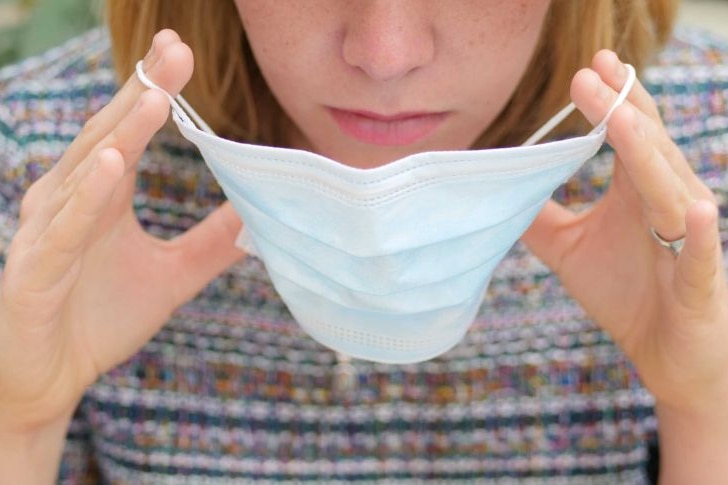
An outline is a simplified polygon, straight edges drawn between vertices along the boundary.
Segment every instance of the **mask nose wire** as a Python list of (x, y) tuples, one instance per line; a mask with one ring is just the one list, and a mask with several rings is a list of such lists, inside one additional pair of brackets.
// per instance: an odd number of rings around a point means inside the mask
[(139, 61), (136, 65), (136, 73), (139, 80), (148, 88), (158, 90), (165, 94), (169, 100), (173, 111), (173, 115), (183, 123), (197, 128), (211, 135), (215, 135), (214, 131), (204, 121), (185, 99), (180, 94), (175, 98), (148, 78), (143, 69), (143, 62)]
[[(591, 130), (588, 135), (596, 134), (604, 130), (615, 109), (623, 103), (629, 94), (636, 81), (636, 72), (633, 66), (629, 64), (625, 64), (628, 71), (628, 77), (623, 87), (615, 101), (606, 114), (602, 121)], [(572, 102), (560, 111), (548, 121), (524, 142), (521, 146), (530, 146), (535, 144), (550, 132), (575, 110), (576, 105)]]

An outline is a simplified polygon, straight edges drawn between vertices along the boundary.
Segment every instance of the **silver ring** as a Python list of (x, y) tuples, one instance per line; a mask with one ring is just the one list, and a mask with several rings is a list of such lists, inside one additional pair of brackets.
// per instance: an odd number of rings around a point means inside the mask
[(678, 257), (683, 248), (685, 241), (685, 237), (680, 238), (672, 241), (668, 241), (661, 237), (656, 231), (653, 227), (650, 227), (650, 231), (654, 239), (663, 247), (668, 249), (674, 257)]

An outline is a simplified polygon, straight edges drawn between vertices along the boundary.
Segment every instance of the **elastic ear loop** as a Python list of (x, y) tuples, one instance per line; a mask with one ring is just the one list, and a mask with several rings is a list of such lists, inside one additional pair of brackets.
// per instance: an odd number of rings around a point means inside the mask
[[(214, 131), (207, 124), (182, 96), (173, 97), (147, 77), (143, 69), (143, 61), (140, 60), (136, 65), (137, 76), (141, 82), (149, 88), (159, 90), (168, 97), (174, 113), (183, 123), (194, 126), (208, 134), (215, 135)], [(628, 71), (628, 77), (617, 98), (601, 122), (594, 127), (589, 133), (591, 135), (604, 130), (615, 109), (625, 101), (636, 81), (636, 72), (633, 66), (629, 64), (624, 64)], [(537, 143), (570, 115), (576, 108), (575, 104), (571, 102), (548, 121), (524, 142), (521, 146), (530, 146)]]
[(195, 127), (211, 135), (215, 135), (214, 131), (209, 127), (199, 115), (184, 98), (180, 95), (173, 97), (167, 92), (152, 81), (147, 77), (143, 69), (143, 61), (139, 61), (136, 65), (136, 73), (139, 80), (148, 88), (158, 90), (166, 95), (170, 102), (173, 111), (173, 115), (177, 117), (182, 123)]
[[(628, 71), (628, 77), (624, 85), (617, 98), (601, 122), (590, 131), (588, 135), (594, 134), (604, 130), (615, 109), (623, 103), (629, 94), (636, 81), (636, 72), (633, 66), (629, 64), (625, 64)], [(556, 127), (576, 109), (576, 105), (572, 102), (564, 108), (548, 121), (521, 145), (524, 146), (530, 146), (535, 144), (539, 141)]]

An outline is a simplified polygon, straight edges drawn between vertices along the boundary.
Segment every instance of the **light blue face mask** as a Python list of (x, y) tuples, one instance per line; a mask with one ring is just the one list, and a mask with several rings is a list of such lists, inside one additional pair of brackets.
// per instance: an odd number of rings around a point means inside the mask
[[(614, 109), (623, 102), (635, 81), (635, 70), (629, 65), (630, 77), (606, 118), (585, 136), (534, 145), (575, 109), (571, 103), (520, 147), (479, 150), (418, 153), (373, 169), (352, 168), (307, 151), (250, 145), (218, 138), (182, 98), (171, 99), (174, 119), (182, 134), (197, 146), (214, 175), (246, 226), (238, 243), (262, 259), (277, 291), (303, 329), (322, 344), (350, 356), (385, 363), (412, 363), (430, 359), (452, 348), (463, 336), (477, 313), (495, 266), (529, 226), (554, 190), (599, 150), (605, 139), (607, 122)], [(148, 87), (160, 89), (146, 78), (139, 62), (137, 75)]]

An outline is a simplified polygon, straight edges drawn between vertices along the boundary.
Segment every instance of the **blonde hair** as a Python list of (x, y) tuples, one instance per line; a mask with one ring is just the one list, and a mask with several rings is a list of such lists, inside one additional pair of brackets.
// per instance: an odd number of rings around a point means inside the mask
[[(192, 79), (185, 89), (185, 96), (217, 133), (231, 139), (277, 146), (287, 146), (294, 128), (266, 85), (249, 48), (238, 12), (232, 0), (216, 1), (212, 9), (209, 0), (185, 0), (183, 7), (178, 0), (107, 0), (106, 18), (112, 40), (112, 53), (119, 78), (124, 79), (132, 73), (137, 60), (143, 58), (155, 33), (164, 28), (173, 28), (191, 48), (195, 57), (196, 67)], [(568, 102), (570, 80), (577, 70), (588, 65), (596, 51), (605, 48), (613, 49), (625, 61), (640, 69), (669, 37), (680, 0), (552, 0), (538, 45), (524, 77), (507, 106), (476, 143), (477, 147), (511, 146), (521, 142), (540, 125)], [(584, 120), (575, 115), (561, 126), (557, 134), (583, 129)]]

